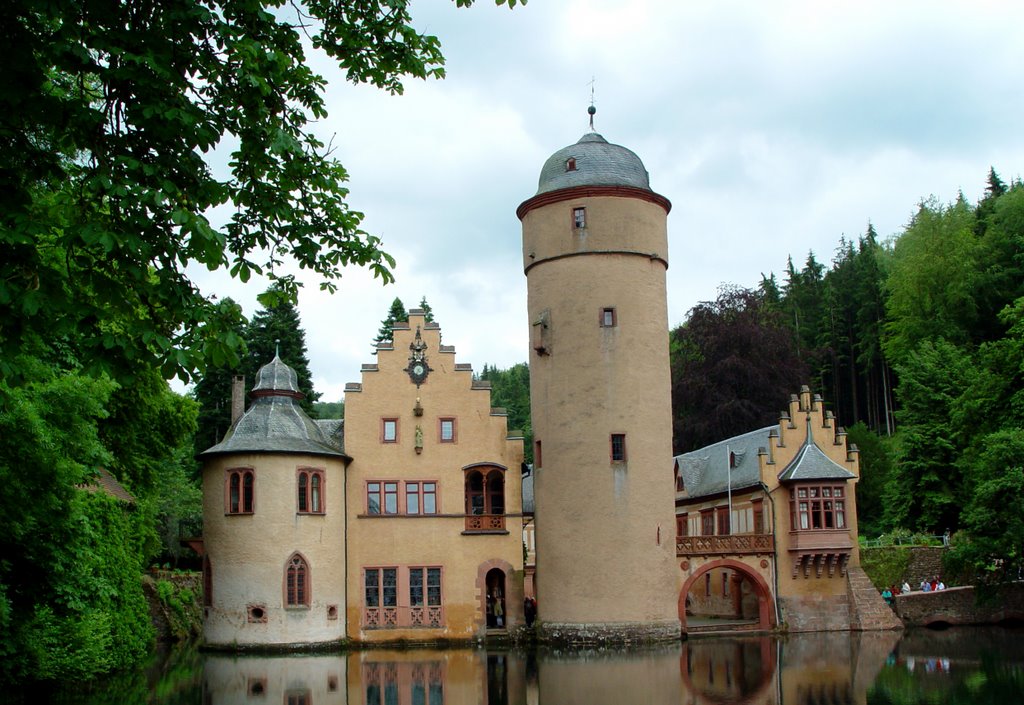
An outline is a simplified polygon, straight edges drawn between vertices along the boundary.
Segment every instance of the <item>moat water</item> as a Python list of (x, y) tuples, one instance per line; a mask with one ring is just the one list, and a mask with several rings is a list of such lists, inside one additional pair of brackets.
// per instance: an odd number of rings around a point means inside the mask
[(147, 669), (89, 686), (74, 684), (58, 692), (0, 696), (0, 701), (84, 705), (114, 703), (270, 705), (588, 705), (641, 703), (695, 705), (732, 703), (786, 705), (971, 705), (1024, 703), (1024, 627), (987, 627), (908, 631), (904, 633), (824, 633), (769, 637), (705, 637), (651, 649), (578, 651), (463, 649), (370, 650), (341, 654), (306, 656), (232, 656), (182, 648), (157, 656)]

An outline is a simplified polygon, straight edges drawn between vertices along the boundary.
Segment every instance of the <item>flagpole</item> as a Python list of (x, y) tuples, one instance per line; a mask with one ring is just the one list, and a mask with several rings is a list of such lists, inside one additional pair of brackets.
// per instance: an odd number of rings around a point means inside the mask
[(732, 455), (728, 443), (726, 447), (727, 457), (727, 482), (728, 504), (728, 521), (729, 533), (731, 536), (732, 530), (732, 508), (731, 485)]

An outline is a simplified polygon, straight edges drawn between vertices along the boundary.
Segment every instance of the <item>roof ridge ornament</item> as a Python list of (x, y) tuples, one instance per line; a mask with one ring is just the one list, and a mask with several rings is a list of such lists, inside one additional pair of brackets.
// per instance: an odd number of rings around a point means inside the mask
[(591, 93), (591, 97), (590, 104), (587, 110), (589, 117), (589, 127), (591, 132), (596, 132), (594, 125), (594, 116), (596, 113), (596, 109), (594, 101), (594, 89), (595, 79), (592, 75), (592, 80), (590, 81)]

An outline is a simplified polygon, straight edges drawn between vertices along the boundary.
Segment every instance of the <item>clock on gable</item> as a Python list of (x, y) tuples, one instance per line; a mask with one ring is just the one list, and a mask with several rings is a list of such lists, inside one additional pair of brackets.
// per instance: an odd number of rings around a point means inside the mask
[(426, 347), (426, 343), (422, 340), (420, 328), (418, 327), (413, 341), (410, 345), (410, 353), (408, 365), (405, 371), (409, 374), (411, 381), (418, 387), (425, 381), (428, 375), (433, 370), (429, 366), (425, 353)]

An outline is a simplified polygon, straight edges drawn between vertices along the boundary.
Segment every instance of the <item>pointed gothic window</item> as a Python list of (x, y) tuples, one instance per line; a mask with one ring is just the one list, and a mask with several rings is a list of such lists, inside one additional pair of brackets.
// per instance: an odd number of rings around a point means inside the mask
[(310, 606), (310, 578), (308, 565), (303, 557), (299, 554), (295, 554), (289, 559), (286, 570), (286, 607), (299, 607)]

